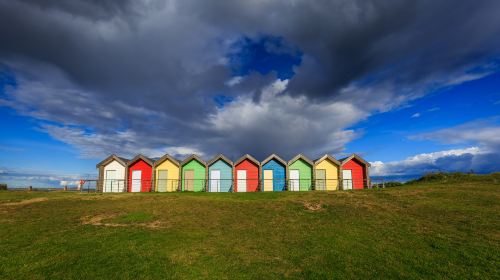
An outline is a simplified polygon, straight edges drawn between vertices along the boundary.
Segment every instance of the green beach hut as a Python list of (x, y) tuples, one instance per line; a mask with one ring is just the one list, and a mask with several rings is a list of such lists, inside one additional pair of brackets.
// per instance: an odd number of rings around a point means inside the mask
[(205, 191), (206, 183), (206, 163), (198, 156), (193, 154), (184, 160), (181, 164), (181, 190), (184, 191), (195, 191), (193, 192)]
[(307, 191), (312, 190), (313, 174), (313, 169), (314, 163), (309, 159), (303, 155), (299, 154), (288, 162), (288, 176), (289, 180), (288, 185), (288, 191)]

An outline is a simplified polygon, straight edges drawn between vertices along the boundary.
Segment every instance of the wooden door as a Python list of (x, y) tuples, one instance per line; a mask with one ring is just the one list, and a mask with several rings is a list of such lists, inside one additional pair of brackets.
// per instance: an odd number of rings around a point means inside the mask
[(158, 170), (158, 174), (157, 185), (156, 190), (159, 192), (165, 192), (167, 191), (168, 181), (168, 170)]
[(140, 170), (133, 170), (132, 173), (132, 183), (131, 192), (141, 192), (142, 175), (142, 171)]
[(263, 175), (264, 179), (263, 190), (266, 191), (273, 191), (274, 184), (273, 179), (273, 170), (264, 170), (264, 174)]
[(211, 170), (210, 173), (210, 186), (209, 191), (212, 192), (220, 192), (220, 170)]
[(118, 192), (119, 190), (118, 181), (114, 179), (116, 179), (116, 170), (106, 170), (106, 174), (104, 188), (103, 192), (111, 192), (115, 191)]
[(194, 178), (195, 178), (194, 174), (194, 170), (190, 169), (192, 170), (185, 170), (184, 175), (184, 190), (187, 191), (194, 191)]
[(316, 190), (326, 190), (326, 170), (324, 169), (316, 169), (316, 175), (315, 173), (316, 181), (316, 187), (315, 185)]
[(293, 170), (290, 170), (290, 191), (299, 191), (300, 189), (300, 174), (299, 170), (295, 169), (291, 169)]
[(345, 190), (349, 190), (353, 188), (352, 174), (352, 170), (344, 170), (342, 171), (343, 179), (343, 189)]
[(247, 171), (245, 170), (238, 170), (237, 173), (237, 191), (240, 192), (246, 192), (247, 190)]

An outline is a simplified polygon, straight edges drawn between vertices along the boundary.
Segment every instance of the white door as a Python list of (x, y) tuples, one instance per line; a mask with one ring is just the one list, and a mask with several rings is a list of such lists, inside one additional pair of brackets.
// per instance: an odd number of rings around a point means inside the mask
[(220, 192), (220, 170), (211, 170), (210, 175), (210, 192)]
[(247, 179), (247, 174), (246, 170), (238, 170), (237, 173), (237, 191), (240, 192), (246, 192), (247, 190), (247, 182), (246, 177)]
[(133, 171), (132, 172), (132, 185), (131, 192), (140, 192), (141, 190), (141, 183), (142, 171), (140, 170), (135, 170)]
[(352, 175), (352, 170), (344, 170), (342, 171), (343, 179), (343, 189), (345, 190), (349, 190), (353, 188)]
[(114, 192), (112, 191), (118, 192), (119, 190), (118, 182), (116, 179), (116, 170), (106, 170), (106, 175), (104, 188), (103, 192)]
[(299, 185), (300, 187), (300, 179), (299, 170), (292, 169), (291, 171), (290, 169), (290, 191), (298, 191), (300, 190)]

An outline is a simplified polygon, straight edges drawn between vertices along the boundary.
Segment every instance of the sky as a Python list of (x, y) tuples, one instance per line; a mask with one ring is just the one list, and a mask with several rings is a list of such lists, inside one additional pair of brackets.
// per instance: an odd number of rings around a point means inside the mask
[(139, 153), (157, 158), (167, 153), (182, 159), (195, 152), (207, 161), (220, 152), (234, 160), (247, 153), (261, 160), (274, 152), (287, 160), (301, 153), (313, 159), (327, 153), (339, 158), (356, 153), (371, 163), (371, 174), (375, 176), (417, 176), (428, 172), (451, 171), (486, 173), (500, 171), (500, 4), (497, 0), (432, 1), (350, 0), (289, 1), (145, 0), (141, 1), (95, 0), (54, 1), (50, 0), (0, 0), (0, 132), (0, 181), (12, 186), (57, 186), (73, 184), (81, 178), (96, 178), (95, 165), (110, 154), (131, 158)]

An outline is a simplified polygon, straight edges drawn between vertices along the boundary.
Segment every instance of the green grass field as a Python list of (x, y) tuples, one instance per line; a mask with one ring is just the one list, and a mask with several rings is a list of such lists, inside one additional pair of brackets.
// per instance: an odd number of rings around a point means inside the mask
[(47, 279), (70, 278), (105, 279), (113, 278), (190, 279), (197, 278), (230, 279), (239, 278), (248, 279), (305, 278), (323, 279), (342, 278), (412, 279), (431, 278), (452, 278), (499, 279), (500, 272), (500, 174), (493, 175), (441, 178), (425, 180), (394, 188), (352, 191), (288, 193), (202, 193), (88, 194), (84, 193), (0, 191), (0, 279)]

